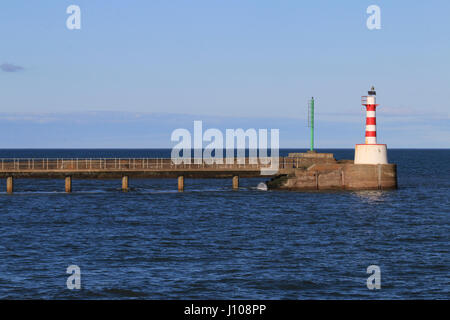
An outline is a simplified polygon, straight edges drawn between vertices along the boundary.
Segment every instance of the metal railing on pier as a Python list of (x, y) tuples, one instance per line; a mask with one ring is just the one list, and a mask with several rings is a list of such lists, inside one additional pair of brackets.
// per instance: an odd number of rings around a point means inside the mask
[[(183, 162), (178, 164), (174, 163), (171, 158), (31, 158), (27, 159), (23, 158), (17, 158), (13, 159), (0, 159), (0, 171), (42, 171), (71, 170), (75, 171), (104, 170), (110, 171), (117, 170), (169, 170), (192, 169), (219, 170), (224, 169), (228, 170), (239, 169), (249, 169), (258, 170), (262, 168), (270, 168), (273, 164), (270, 158), (236, 158), (232, 159), (231, 164), (229, 159), (223, 159), (223, 163), (212, 161), (215, 159), (192, 159), (187, 163)], [(282, 169), (287, 168), (298, 168), (302, 166), (298, 158), (279, 157), (278, 168)]]

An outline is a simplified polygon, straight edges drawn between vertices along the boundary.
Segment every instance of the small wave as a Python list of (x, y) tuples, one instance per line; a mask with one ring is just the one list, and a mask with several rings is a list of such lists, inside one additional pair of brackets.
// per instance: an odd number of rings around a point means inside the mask
[(258, 190), (263, 191), (267, 191), (268, 189), (267, 185), (263, 182), (262, 182), (258, 184), (256, 188)]

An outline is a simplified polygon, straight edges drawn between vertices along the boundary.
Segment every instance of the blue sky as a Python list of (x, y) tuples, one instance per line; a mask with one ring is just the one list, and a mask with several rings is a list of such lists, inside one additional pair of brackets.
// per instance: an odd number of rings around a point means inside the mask
[[(352, 147), (364, 139), (364, 113), (359, 100), (372, 84), (377, 88), (379, 104), (378, 117), (379, 140), (391, 147), (450, 147), (449, 97), (450, 77), (450, 1), (359, 1), (195, 0), (108, 1), (104, 0), (36, 1), (15, 0), (2, 2), (0, 10), (0, 133), (5, 138), (0, 147), (143, 147), (171, 147), (170, 137), (172, 130), (178, 127), (192, 128), (192, 120), (204, 120), (204, 128), (279, 128), (281, 147), (307, 147), (309, 140), (305, 117), (307, 100), (313, 95), (317, 100), (317, 146), (322, 147)], [(366, 8), (373, 3), (381, 7), (381, 30), (368, 30)], [(81, 7), (81, 30), (68, 30), (66, 9), (71, 3)]]

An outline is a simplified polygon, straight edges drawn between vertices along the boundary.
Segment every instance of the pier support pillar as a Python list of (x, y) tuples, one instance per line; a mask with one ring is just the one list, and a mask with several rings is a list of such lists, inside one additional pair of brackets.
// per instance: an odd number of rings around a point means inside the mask
[(178, 176), (178, 191), (180, 192), (184, 191), (184, 176)]
[(239, 186), (239, 176), (233, 176), (232, 181), (232, 189), (234, 190), (238, 190)]
[(13, 177), (11, 176), (9, 177), (7, 177), (7, 193), (12, 194), (14, 189), (14, 184)]
[(123, 192), (127, 192), (128, 190), (128, 183), (129, 179), (128, 176), (123, 176), (122, 179), (122, 190)]
[(70, 176), (66, 176), (65, 179), (65, 192), (67, 193), (71, 193), (72, 191), (72, 177)]

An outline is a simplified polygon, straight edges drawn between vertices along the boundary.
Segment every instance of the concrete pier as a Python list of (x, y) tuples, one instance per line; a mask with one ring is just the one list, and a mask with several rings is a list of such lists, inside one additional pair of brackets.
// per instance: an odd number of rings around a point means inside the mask
[(65, 179), (65, 192), (67, 193), (71, 193), (72, 191), (72, 177), (70, 176), (66, 176)]
[(184, 176), (178, 176), (178, 190), (179, 192), (183, 192), (184, 190)]
[(13, 183), (15, 179), (65, 179), (66, 192), (72, 192), (72, 178), (80, 180), (91, 179), (122, 179), (122, 190), (128, 190), (129, 179), (152, 179), (161, 178), (178, 180), (178, 191), (184, 191), (184, 179), (232, 179), (232, 186), (233, 190), (239, 189), (239, 178), (274, 178), (266, 185), (273, 189), (304, 190), (310, 189), (321, 190), (343, 189), (356, 190), (397, 188), (396, 166), (392, 164), (370, 165), (354, 164), (352, 160), (335, 160), (332, 154), (308, 153), (291, 154), (287, 157), (278, 157), (278, 170), (271, 170), (269, 175), (265, 172), (273, 165), (267, 161), (256, 163), (250, 163), (249, 158), (235, 159), (234, 164), (220, 164), (207, 162), (186, 164), (176, 164), (169, 158), (147, 158), (61, 159), (0, 159), (0, 178), (7, 179), (7, 192), (12, 193), (14, 188)]
[(122, 179), (122, 191), (127, 192), (128, 190), (128, 184), (129, 180), (128, 176), (123, 176)]
[(14, 190), (14, 184), (13, 177), (9, 176), (6, 181), (7, 181), (7, 193), (12, 194)]
[(234, 190), (238, 190), (239, 188), (239, 176), (233, 176), (232, 181), (232, 189)]

